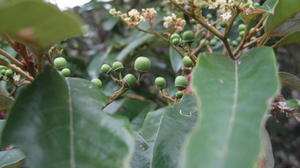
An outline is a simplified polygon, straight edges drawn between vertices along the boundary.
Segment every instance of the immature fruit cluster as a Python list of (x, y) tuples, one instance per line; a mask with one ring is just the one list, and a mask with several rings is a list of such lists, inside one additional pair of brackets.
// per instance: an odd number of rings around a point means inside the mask
[(58, 69), (60, 69), (62, 70), (58, 72), (62, 75), (62, 76), (67, 77), (71, 75), (71, 70), (68, 68), (66, 68), (67, 62), (65, 58), (61, 57), (57, 57), (56, 59), (55, 57), (53, 64), (54, 62), (54, 66)]
[(102, 81), (100, 79), (96, 78), (95, 78), (90, 81), (98, 87), (101, 88), (102, 86)]
[(144, 72), (148, 71), (151, 67), (151, 61), (146, 57), (138, 57), (135, 61), (134, 65), (134, 69), (139, 72)]
[(166, 87), (166, 82), (165, 78), (161, 77), (157, 77), (155, 80), (155, 84), (157, 88), (162, 89)]
[(9, 77), (13, 77), (14, 71), (10, 69), (5, 66), (0, 65), (0, 77), (1, 75), (4, 76)]
[(186, 86), (187, 88), (188, 83), (187, 79), (183, 76), (177, 76), (175, 80), (175, 85), (178, 90), (182, 90), (186, 89)]
[(136, 77), (132, 74), (127, 74), (123, 79), (124, 84), (128, 87), (134, 87), (136, 85), (137, 81)]

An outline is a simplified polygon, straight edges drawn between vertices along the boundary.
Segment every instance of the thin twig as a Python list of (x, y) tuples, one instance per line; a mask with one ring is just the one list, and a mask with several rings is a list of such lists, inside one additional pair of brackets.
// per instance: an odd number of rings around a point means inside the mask
[(21, 68), (23, 68), (24, 67), (22, 63), (11, 55), (2, 49), (0, 49), (0, 54), (7, 58), (8, 59), (17, 66)]

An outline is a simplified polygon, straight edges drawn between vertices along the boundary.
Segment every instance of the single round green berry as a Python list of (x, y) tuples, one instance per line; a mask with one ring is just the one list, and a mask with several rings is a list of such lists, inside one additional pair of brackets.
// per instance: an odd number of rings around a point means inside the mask
[(180, 41), (180, 37), (181, 38), (179, 34), (175, 33), (171, 35), (170, 39), (171, 41), (175, 39), (179, 39)]
[(236, 47), (238, 44), (239, 43), (235, 40), (234, 40), (231, 42), (232, 46)]
[(132, 74), (127, 74), (123, 79), (124, 84), (128, 87), (132, 87), (136, 85), (137, 80), (135, 76)]
[(194, 19), (191, 19), (190, 22), (191, 24), (196, 25), (197, 23), (198, 22)]
[(103, 64), (100, 69), (101, 73), (107, 73), (111, 71), (111, 69), (110, 65), (106, 64)]
[(211, 39), (210, 41), (210, 45), (215, 46), (216, 45), (218, 41), (215, 39)]
[(114, 71), (118, 71), (124, 68), (123, 64), (121, 63), (123, 62), (117, 61), (113, 63), (112, 66), (112, 70)]
[(175, 80), (175, 85), (178, 90), (183, 90), (187, 87), (188, 83), (187, 79), (183, 76), (177, 76)]
[(246, 29), (246, 25), (244, 24), (240, 24), (238, 28), (240, 32), (241, 31), (245, 31)]
[(71, 75), (71, 70), (69, 68), (65, 68), (60, 71), (62, 76), (67, 77)]
[(90, 81), (98, 87), (101, 88), (102, 86), (102, 81), (100, 79), (96, 78), (95, 78)]
[(260, 4), (258, 2), (254, 2), (253, 5), (255, 8), (260, 7)]
[(226, 28), (228, 26), (227, 22), (223, 21), (221, 23), (220, 21), (220, 25), (222, 28)]
[(8, 69), (5, 71), (5, 75), (8, 77), (12, 77), (14, 72), (10, 69)]
[(212, 19), (213, 16), (211, 14), (207, 14), (206, 17), (208, 19)]
[(62, 57), (57, 57), (59, 58), (55, 58), (54, 61), (54, 66), (57, 68), (61, 68), (65, 67), (67, 63), (66, 59)]
[(175, 38), (175, 39), (172, 40), (171, 43), (176, 46), (180, 44), (180, 39)]
[(236, 41), (241, 42), (242, 38), (240, 35), (236, 40)]
[(205, 39), (202, 39), (200, 42), (200, 43), (202, 46), (206, 46), (208, 43), (209, 42)]
[(177, 91), (176, 94), (176, 98), (180, 98), (179, 99), (183, 97), (183, 95), (184, 95), (182, 91)]
[(253, 41), (257, 39), (256, 37), (252, 37), (251, 36), (250, 41)]
[(193, 65), (193, 63), (190, 57), (186, 56), (184, 56), (183, 61), (183, 65), (186, 67), (192, 67)]
[(161, 77), (157, 77), (155, 80), (155, 83), (156, 87), (162, 89), (166, 87), (166, 82), (165, 78)]
[(151, 67), (151, 61), (146, 57), (139, 57), (135, 60), (134, 67), (136, 71), (144, 72), (148, 71)]
[(239, 34), (240, 36), (244, 36), (245, 35), (245, 31), (240, 31)]
[(186, 42), (191, 42), (195, 39), (195, 35), (193, 31), (185, 31), (182, 36), (183, 40)]
[(0, 74), (5, 75), (6, 71), (6, 69), (1, 69), (0, 72)]

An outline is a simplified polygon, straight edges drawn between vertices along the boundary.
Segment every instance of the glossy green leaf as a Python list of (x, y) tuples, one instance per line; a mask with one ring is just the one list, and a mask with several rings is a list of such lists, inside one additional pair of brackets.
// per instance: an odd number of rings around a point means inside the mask
[(138, 47), (140, 46), (150, 39), (154, 37), (152, 36), (154, 35), (150, 34), (141, 33), (136, 36), (135, 40), (130, 42), (119, 54), (117, 57), (117, 60), (121, 60), (125, 59), (128, 54), (133, 51)]
[(33, 83), (22, 90), (16, 100), (16, 101), (9, 114), (6, 125), (3, 131), (2, 141), (2, 145), (14, 145), (21, 149), (25, 154), (29, 165), (33, 168), (52, 168), (56, 167), (71, 168), (79, 167), (90, 168), (100, 167), (107, 168), (125, 168), (129, 166), (129, 159), (134, 149), (133, 140), (128, 129), (129, 123), (124, 120), (112, 117), (103, 112), (101, 108), (107, 101), (107, 97), (95, 86), (89, 81), (71, 78), (66, 80), (57, 73), (56, 70), (48, 68)]
[(300, 43), (300, 31), (296, 31), (296, 32), (291, 33), (284, 37), (274, 45), (277, 47), (291, 44)]
[[(178, 104), (168, 106), (168, 107), (160, 109), (156, 111), (148, 113), (145, 121), (140, 133), (145, 140), (148, 144), (143, 146), (145, 152), (150, 153), (150, 157), (149, 164), (148, 168), (177, 168), (179, 165), (179, 161), (183, 143), (187, 135), (193, 127), (195, 122), (197, 118), (197, 109), (196, 102), (193, 96), (186, 96), (182, 102)], [(140, 166), (135, 168), (141, 168)], [(148, 147), (150, 150), (149, 152)]]
[(183, 157), (183, 168), (249, 168), (253, 167), (258, 158), (260, 151), (260, 134), (262, 119), (270, 107), (270, 102), (279, 91), (280, 87), (274, 52), (271, 48), (262, 47), (250, 51), (239, 60), (236, 63), (227, 57), (220, 55), (206, 54), (201, 57), (199, 63), (193, 73), (192, 84), (193, 90), (198, 99), (200, 106), (200, 119), (187, 142)]
[(82, 34), (81, 25), (78, 19), (69, 13), (62, 12), (55, 6), (51, 4), (40, 1), (32, 0), (24, 0), (17, 3), (11, 3), (4, 5), (0, 7), (0, 20), (2, 21), (0, 27), (0, 33), (7, 33), (18, 39), (22, 41), (30, 44), (36, 47), (46, 47), (54, 44), (63, 40)]
[(296, 90), (300, 91), (300, 79), (296, 76), (292, 74), (285, 72), (281, 72), (279, 73), (280, 79), (282, 84), (286, 85)]
[(286, 106), (290, 109), (300, 109), (300, 100), (294, 99), (288, 99), (290, 100), (285, 100)]
[(174, 72), (177, 72), (181, 69), (182, 65), (183, 65), (181, 56), (176, 52), (176, 50), (171, 47), (169, 49), (169, 56), (172, 67)]
[(1, 86), (0, 87), (0, 111), (9, 109), (10, 108), (14, 101), (9, 95), (5, 89)]
[(266, 21), (265, 32), (269, 34), (271, 33), (278, 27), (286, 21), (292, 17), (299, 12), (300, 12), (300, 1), (298, 0), (279, 0), (279, 1), (275, 9), (274, 15), (270, 15)]

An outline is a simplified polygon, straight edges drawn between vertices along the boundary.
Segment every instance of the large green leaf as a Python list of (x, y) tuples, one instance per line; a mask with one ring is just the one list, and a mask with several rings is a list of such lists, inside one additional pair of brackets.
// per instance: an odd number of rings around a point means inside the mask
[(269, 34), (270, 33), (271, 33), (278, 27), (293, 16), (299, 12), (300, 12), (300, 1), (298, 0), (279, 0), (279, 1), (275, 9), (274, 15), (270, 15), (267, 20), (265, 28), (265, 32)]
[[(143, 151), (151, 156), (143, 158), (150, 159), (147, 165), (145, 161), (143, 162), (145, 166), (136, 166), (136, 168), (176, 168), (180, 165), (178, 165), (183, 143), (187, 135), (194, 125), (197, 118), (197, 108), (195, 99), (191, 96), (185, 96), (183, 102), (178, 104), (169, 106), (165, 108), (160, 109), (156, 111), (148, 113), (144, 124), (140, 132), (141, 136), (145, 139), (144, 145), (138, 147), (144, 149)], [(146, 155), (141, 155), (139, 152), (139, 156), (144, 156)], [(134, 163), (138, 165), (140, 164)]]
[(279, 74), (281, 82), (283, 83), (281, 84), (284, 84), (296, 90), (300, 91), (300, 79), (296, 76), (292, 74), (285, 72), (280, 72)]
[(192, 85), (194, 92), (198, 98), (200, 106), (200, 119), (188, 140), (186, 145), (183, 163), (183, 168), (251, 168), (257, 160), (260, 150), (260, 134), (262, 119), (270, 107), (270, 102), (274, 96), (278, 93), (280, 87), (274, 53), (271, 48), (263, 47), (250, 51), (238, 61), (235, 62), (228, 58), (220, 55), (206, 54), (201, 57), (199, 63), (193, 72)]
[(49, 46), (66, 39), (82, 34), (81, 25), (78, 19), (69, 13), (62, 12), (55, 6), (51, 4), (40, 1), (34, 0), (24, 0), (17, 3), (9, 3), (0, 7), (0, 18), (1, 22), (0, 29), (0, 34), (7, 33), (24, 42), (30, 43), (36, 47), (45, 47)]
[(296, 31), (296, 32), (291, 33), (284, 37), (274, 45), (277, 47), (291, 44), (298, 43), (300, 42), (300, 31)]
[(129, 158), (133, 150), (133, 139), (127, 128), (129, 123), (124, 120), (119, 119), (109, 116), (101, 110), (101, 106), (107, 102), (107, 97), (95, 86), (91, 82), (80, 79), (64, 79), (53, 69), (46, 69), (46, 71), (41, 75), (30, 85), (21, 91), (14, 105), (11, 110), (5, 127), (3, 131), (2, 142), (3, 145), (14, 145), (20, 148), (25, 154), (28, 160), (29, 164), (33, 168), (52, 168), (56, 167), (71, 168), (79, 167), (90, 168), (125, 168), (129, 166)]

